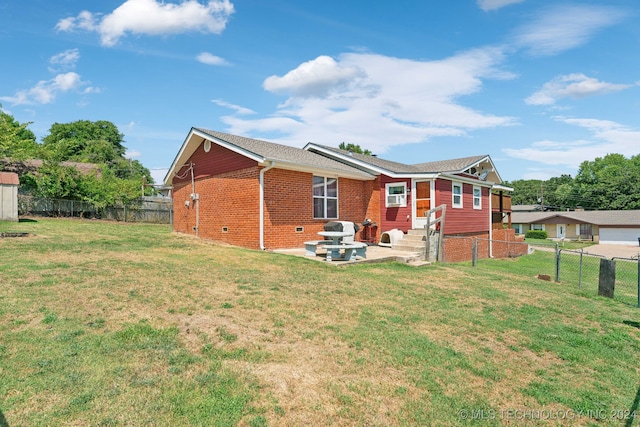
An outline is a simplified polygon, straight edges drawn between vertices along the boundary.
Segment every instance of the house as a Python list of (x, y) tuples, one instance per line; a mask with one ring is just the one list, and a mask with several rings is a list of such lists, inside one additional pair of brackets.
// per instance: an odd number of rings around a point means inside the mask
[(9, 172), (0, 172), (0, 221), (18, 221), (18, 195), (19, 179), (17, 173)]
[(312, 143), (307, 144), (303, 149), (199, 128), (192, 128), (184, 141), (165, 178), (164, 184), (173, 186), (174, 231), (254, 249), (273, 249), (302, 247), (305, 241), (317, 239), (325, 224), (333, 220), (352, 221), (359, 224), (367, 219), (378, 225), (378, 232), (395, 229), (405, 231), (424, 227), (428, 218), (423, 214), (436, 206), (447, 205), (446, 220), (442, 231), (444, 235), (478, 236), (489, 238), (496, 228), (503, 229), (502, 219), (510, 214), (509, 188), (500, 186), (501, 179), (490, 157), (486, 155), (444, 161), (407, 165)]
[(524, 234), (529, 230), (546, 230), (549, 238), (556, 239), (583, 240), (598, 242), (604, 244), (614, 244), (637, 245), (640, 238), (640, 210), (604, 210), (600, 211), (537, 212), (512, 212), (512, 228), (519, 234)]

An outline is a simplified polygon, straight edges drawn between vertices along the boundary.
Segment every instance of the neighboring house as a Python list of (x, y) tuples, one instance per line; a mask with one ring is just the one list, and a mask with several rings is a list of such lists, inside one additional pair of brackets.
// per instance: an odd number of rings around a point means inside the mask
[(518, 234), (524, 234), (529, 230), (545, 230), (550, 238), (559, 239), (595, 241), (604, 244), (617, 244), (636, 245), (640, 236), (640, 210), (604, 210), (600, 211), (537, 212), (512, 212), (512, 226)]
[(18, 221), (18, 196), (19, 178), (17, 173), (9, 172), (0, 172), (0, 221)]
[[(541, 212), (543, 207), (539, 204), (535, 204), (533, 205), (512, 205), (512, 211), (515, 212)], [(544, 211), (550, 211), (555, 210), (550, 206), (545, 205), (544, 207)]]
[(397, 228), (405, 232), (413, 228), (424, 228), (426, 221), (425, 212), (440, 205), (447, 205), (443, 234), (490, 238), (493, 228), (503, 228), (502, 219), (510, 214), (509, 188), (500, 186), (501, 180), (490, 157), (485, 155), (445, 161), (407, 165), (311, 143), (303, 149), (192, 127), (169, 170), (163, 184), (173, 186), (174, 231), (255, 249), (272, 249), (301, 247), (306, 240), (316, 240), (325, 223), (333, 220), (352, 221), (359, 224), (368, 219), (377, 224), (379, 233)]
[[(40, 159), (31, 159), (18, 161), (5, 158), (0, 160), (0, 170), (18, 173), (21, 176), (27, 173), (36, 173), (43, 166), (44, 161)], [(58, 164), (64, 167), (71, 167), (76, 169), (84, 176), (94, 173), (100, 178), (102, 171), (100, 165), (92, 163), (75, 162), (67, 161), (63, 161)]]

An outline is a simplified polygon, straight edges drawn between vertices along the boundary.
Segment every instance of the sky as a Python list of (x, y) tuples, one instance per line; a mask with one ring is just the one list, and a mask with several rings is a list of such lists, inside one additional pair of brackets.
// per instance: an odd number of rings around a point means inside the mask
[(0, 41), (4, 52), (0, 61), (0, 105), (19, 122), (27, 123), (40, 142), (54, 124), (83, 120), (111, 120), (123, 134), (128, 158), (140, 161), (160, 184), (192, 126), (300, 147), (309, 142), (337, 147), (341, 142), (357, 144), (384, 159), (409, 164), (489, 154), (503, 180), (547, 179), (565, 174), (575, 176), (581, 163), (615, 152), (629, 157), (640, 154), (640, 3), (636, 0), (401, 0), (397, 1), (291, 0), (0, 0)]

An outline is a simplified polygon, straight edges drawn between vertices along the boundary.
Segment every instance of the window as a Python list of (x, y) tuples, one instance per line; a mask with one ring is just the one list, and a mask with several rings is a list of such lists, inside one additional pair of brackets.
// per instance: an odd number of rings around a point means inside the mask
[(463, 206), (462, 196), (463, 192), (463, 187), (461, 183), (452, 183), (452, 207), (457, 208), (462, 208)]
[(523, 229), (522, 224), (512, 224), (512, 228), (514, 229), (516, 234), (523, 234)]
[(337, 178), (332, 178), (313, 176), (313, 217), (321, 219), (333, 219), (338, 218), (338, 211)]
[(386, 207), (406, 207), (407, 203), (407, 199), (406, 195), (407, 191), (407, 186), (405, 181), (400, 183), (386, 183)]
[(544, 224), (531, 224), (530, 230), (545, 230), (545, 228)]
[(482, 192), (481, 187), (474, 186), (473, 189), (473, 208), (476, 209), (482, 209)]
[(591, 239), (593, 235), (592, 226), (592, 224), (579, 224), (577, 228), (578, 228), (578, 237), (581, 239)]

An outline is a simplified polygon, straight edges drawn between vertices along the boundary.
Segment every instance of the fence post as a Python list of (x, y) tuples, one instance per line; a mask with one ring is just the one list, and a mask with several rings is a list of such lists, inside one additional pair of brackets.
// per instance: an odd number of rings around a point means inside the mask
[(555, 246), (556, 256), (556, 266), (555, 282), (560, 282), (560, 252), (558, 243), (556, 242)]
[(580, 252), (579, 271), (579, 289), (581, 289), (582, 276), (583, 266), (583, 249), (581, 249)]
[(472, 242), (472, 265), (473, 267), (477, 266), (478, 250), (478, 239), (476, 238), (474, 238)]
[(603, 257), (600, 261), (599, 282), (598, 295), (611, 298), (614, 298), (615, 280), (616, 276), (615, 265), (615, 260), (610, 260)]

